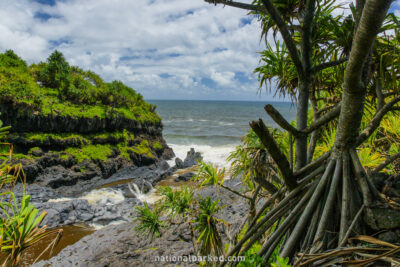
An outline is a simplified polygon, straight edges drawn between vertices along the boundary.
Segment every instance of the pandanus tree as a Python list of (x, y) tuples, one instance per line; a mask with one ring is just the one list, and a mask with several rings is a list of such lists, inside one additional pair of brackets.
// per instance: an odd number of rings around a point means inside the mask
[[(257, 253), (267, 260), (280, 245), (280, 256), (293, 259), (297, 252), (313, 254), (344, 246), (354, 232), (365, 233), (366, 229), (380, 230), (373, 213), (377, 207), (390, 209), (390, 205), (378, 191), (362, 165), (356, 151), (378, 128), (383, 117), (398, 108), (398, 85), (399, 67), (398, 25), (396, 17), (387, 15), (392, 0), (357, 0), (349, 6), (350, 15), (333, 15), (335, 11), (342, 10), (343, 6), (337, 6), (333, 0), (255, 0), (252, 4), (223, 0), (204, 0), (209, 3), (220, 4), (245, 9), (259, 17), (264, 35), (272, 34), (275, 44), (267, 46), (267, 50), (262, 53), (262, 60), (267, 64), (255, 70), (260, 74), (261, 82), (271, 81), (281, 92), (291, 94), (297, 105), (296, 125), (291, 124), (271, 105), (266, 105), (265, 110), (275, 122), (295, 139), (295, 163), (292, 167), (292, 153), (283, 153), (270, 131), (261, 119), (250, 124), (279, 170), (284, 186), (272, 195), (250, 223), (242, 239), (227, 252), (229, 256), (243, 254), (269, 230), (269, 235)], [(315, 147), (322, 130), (329, 126), (336, 128), (334, 142), (330, 150), (318, 158), (314, 156)], [(375, 112), (372, 119), (361, 128), (366, 106)], [(397, 156), (393, 156), (384, 163), (389, 164)], [(310, 113), (313, 117), (312, 123), (307, 123)]]

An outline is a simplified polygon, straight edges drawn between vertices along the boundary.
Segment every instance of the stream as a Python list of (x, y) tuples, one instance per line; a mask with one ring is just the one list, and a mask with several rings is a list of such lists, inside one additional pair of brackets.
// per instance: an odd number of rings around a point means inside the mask
[[(20, 266), (30, 266), (38, 258), (37, 262), (43, 260), (47, 260), (57, 255), (64, 248), (77, 242), (84, 237), (91, 234), (107, 225), (105, 225), (90, 223), (92, 224), (78, 223), (80, 224), (67, 225), (52, 229), (62, 229), (63, 233), (62, 238), (55, 248), (53, 253), (51, 256), (49, 251), (40, 256), (40, 255), (48, 246), (53, 240), (54, 236), (50, 236), (42, 240), (33, 246), (29, 248), (23, 253)], [(99, 186), (99, 187), (77, 198), (87, 200), (89, 204), (117, 205), (123, 202), (125, 198), (121, 190), (116, 190), (110, 187), (121, 186), (131, 183), (134, 178), (130, 179), (124, 179)], [(147, 193), (143, 193), (136, 184), (133, 184), (133, 189), (137, 199), (147, 203), (152, 204), (161, 199), (161, 196), (158, 191), (157, 188), (161, 186), (169, 186), (176, 188), (185, 185), (190, 185), (192, 181), (176, 181), (176, 178), (186, 173), (195, 171), (196, 167), (194, 166), (189, 168), (176, 170), (172, 175), (161, 181)], [(72, 201), (74, 198), (56, 198), (48, 200), (48, 202), (61, 202)], [(108, 225), (123, 223), (126, 221), (117, 221), (111, 221)]]

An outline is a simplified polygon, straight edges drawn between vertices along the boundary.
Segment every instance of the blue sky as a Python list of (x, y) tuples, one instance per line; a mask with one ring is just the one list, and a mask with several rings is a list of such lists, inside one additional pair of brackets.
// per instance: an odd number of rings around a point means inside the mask
[[(94, 70), (108, 81), (120, 80), (138, 91), (147, 99), (204, 99), (227, 100), (273, 100), (272, 96), (264, 92), (259, 96), (257, 76), (252, 72), (259, 63), (259, 57), (257, 53), (263, 49), (263, 45), (260, 41), (260, 26), (256, 18), (248, 16), (246, 11), (228, 7), (210, 5), (201, 0), (19, 0), (3, 0), (0, 4), (0, 51), (12, 49), (30, 63), (44, 61), (53, 50), (57, 49), (64, 53), (69, 62), (82, 68)], [(396, 1), (392, 9), (400, 9), (400, 1)]]

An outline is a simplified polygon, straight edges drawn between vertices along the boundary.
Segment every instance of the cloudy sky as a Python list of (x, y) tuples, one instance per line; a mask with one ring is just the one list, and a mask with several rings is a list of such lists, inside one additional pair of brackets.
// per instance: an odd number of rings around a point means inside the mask
[[(99, 74), (107, 81), (120, 80), (137, 90), (147, 99), (204, 99), (227, 100), (273, 100), (272, 96), (264, 92), (259, 96), (257, 76), (253, 74), (254, 68), (258, 66), (259, 60), (257, 52), (263, 50), (263, 44), (260, 40), (260, 27), (256, 18), (248, 16), (246, 11), (234, 8), (210, 5), (201, 0), (0, 0), (0, 51), (12, 49), (30, 63), (44, 61), (50, 53), (56, 49), (62, 52), (70, 63), (85, 69), (90, 69)], [(400, 8), (398, 0), (391, 9)]]

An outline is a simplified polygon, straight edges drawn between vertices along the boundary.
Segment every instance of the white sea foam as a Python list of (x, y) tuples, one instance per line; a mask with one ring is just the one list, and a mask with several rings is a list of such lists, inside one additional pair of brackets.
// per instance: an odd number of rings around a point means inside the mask
[(104, 189), (99, 189), (93, 190), (88, 193), (80, 198), (82, 199), (86, 199), (90, 204), (98, 204), (113, 205), (118, 204), (124, 201), (125, 198), (122, 192), (123, 191), (107, 188), (102, 188)]
[[(196, 152), (200, 152), (205, 162), (210, 162), (220, 167), (224, 167), (228, 169), (230, 164), (227, 160), (227, 158), (231, 152), (235, 150), (235, 145), (231, 144), (232, 145), (225, 145), (217, 146), (203, 145), (193, 144), (189, 145), (167, 144), (172, 148), (175, 153), (175, 155), (181, 159), (185, 159), (186, 155), (190, 148), (194, 148)], [(174, 158), (168, 162), (170, 165), (174, 165)]]
[(95, 223), (89, 224), (90, 227), (94, 228), (95, 231), (96, 229), (96, 231), (101, 229), (105, 227), (105, 226), (112, 225), (119, 225), (127, 222), (123, 220), (115, 220), (117, 221), (113, 221), (106, 225), (99, 224)]
[(219, 125), (224, 126), (233, 126), (234, 124), (235, 123), (225, 122), (218, 122)]
[(49, 199), (48, 202), (65, 202), (73, 200), (73, 198), (59, 198), (55, 199)]

